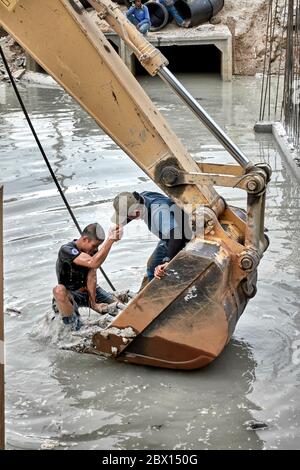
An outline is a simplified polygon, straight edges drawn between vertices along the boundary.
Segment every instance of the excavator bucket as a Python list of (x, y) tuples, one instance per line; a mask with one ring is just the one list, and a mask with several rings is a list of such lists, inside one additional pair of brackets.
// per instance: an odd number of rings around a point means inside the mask
[(149, 283), (107, 329), (94, 335), (93, 342), (96, 349), (121, 361), (152, 366), (179, 369), (194, 369), (202, 367), (213, 361), (222, 351), (233, 333), (235, 326), (249, 299), (255, 293), (256, 270), (247, 275), (237, 268), (238, 263), (236, 253), (220, 239), (216, 240), (193, 239), (174, 259), (168, 266), (167, 275), (161, 280), (155, 279)]

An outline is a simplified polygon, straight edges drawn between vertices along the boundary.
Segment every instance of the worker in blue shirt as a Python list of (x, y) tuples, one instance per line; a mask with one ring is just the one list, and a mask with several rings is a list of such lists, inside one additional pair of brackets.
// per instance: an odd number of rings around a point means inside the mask
[(141, 0), (135, 0), (134, 5), (130, 7), (126, 13), (126, 15), (130, 22), (134, 24), (139, 31), (144, 35), (147, 34), (148, 30), (150, 29), (151, 23), (150, 18), (149, 11), (147, 6), (142, 4)]
[(154, 251), (147, 262), (147, 273), (142, 285), (143, 287), (155, 277), (159, 279), (164, 277), (167, 266), (169, 262), (185, 245), (193, 236), (188, 217), (169, 197), (157, 192), (146, 191), (141, 193), (135, 192), (122, 192), (115, 197), (113, 204), (115, 212), (112, 221), (118, 225), (125, 225), (131, 221), (137, 219), (142, 219), (146, 224), (151, 232), (160, 239)]

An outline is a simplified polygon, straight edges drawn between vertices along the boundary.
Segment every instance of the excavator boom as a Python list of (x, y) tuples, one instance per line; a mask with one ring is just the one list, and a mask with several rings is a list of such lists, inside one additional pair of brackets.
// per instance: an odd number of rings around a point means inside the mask
[[(125, 65), (99, 28), (95, 20), (78, 0), (0, 0), (0, 23), (35, 60), (94, 118), (97, 123), (150, 178), (190, 216), (196, 235), (170, 263), (167, 276), (161, 281), (153, 280), (112, 323), (111, 328), (94, 336), (94, 348), (123, 361), (166, 367), (189, 369), (203, 366), (219, 355), (232, 335), (237, 321), (251, 296), (255, 294), (256, 270), (267, 244), (264, 232), (264, 208), (266, 187), (270, 177), (270, 169), (264, 164), (254, 165), (249, 160), (169, 71), (166, 58), (145, 39), (110, 0), (88, 0), (101, 19), (105, 19), (133, 51), (151, 75), (158, 75), (176, 92), (238, 162), (239, 166), (197, 164)], [(247, 214), (236, 208), (229, 207), (216, 191), (215, 186), (239, 187), (247, 194)], [(199, 207), (203, 208), (204, 218), (203, 233), (199, 232), (197, 225)]]

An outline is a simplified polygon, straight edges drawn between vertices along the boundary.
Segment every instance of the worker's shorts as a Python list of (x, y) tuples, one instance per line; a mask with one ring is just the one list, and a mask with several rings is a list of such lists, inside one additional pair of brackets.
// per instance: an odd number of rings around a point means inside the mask
[[(78, 291), (68, 291), (72, 298), (74, 302), (74, 312), (78, 311), (78, 307), (89, 307), (89, 298), (87, 292), (83, 292), (76, 290)], [(110, 304), (114, 302), (115, 300), (114, 296), (110, 293), (98, 286), (96, 289), (96, 303), (103, 303)], [(54, 297), (52, 300), (52, 310), (58, 315), (59, 311)]]
[[(75, 291), (69, 291), (74, 300), (78, 306), (79, 307), (88, 307), (89, 305), (89, 299), (88, 294), (87, 292)], [(115, 300), (112, 294), (109, 293), (100, 287), (96, 287), (96, 303), (104, 303), (109, 304), (114, 302)]]

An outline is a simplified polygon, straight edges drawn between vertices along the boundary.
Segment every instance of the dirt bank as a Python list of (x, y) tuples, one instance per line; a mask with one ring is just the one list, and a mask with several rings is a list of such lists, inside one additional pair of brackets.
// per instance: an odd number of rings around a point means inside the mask
[[(268, 14), (269, 0), (234, 0), (225, 0), (225, 5), (222, 11), (218, 14), (216, 18), (221, 20), (221, 24), (227, 24), (234, 36), (234, 73), (240, 75), (253, 75), (258, 72), (262, 72), (264, 56)], [(275, 63), (280, 55), (279, 47), (281, 40), (281, 33), (280, 24), (276, 24), (275, 29), (274, 54)], [(284, 5), (284, 1), (279, 0), (278, 7), (283, 11)]]

